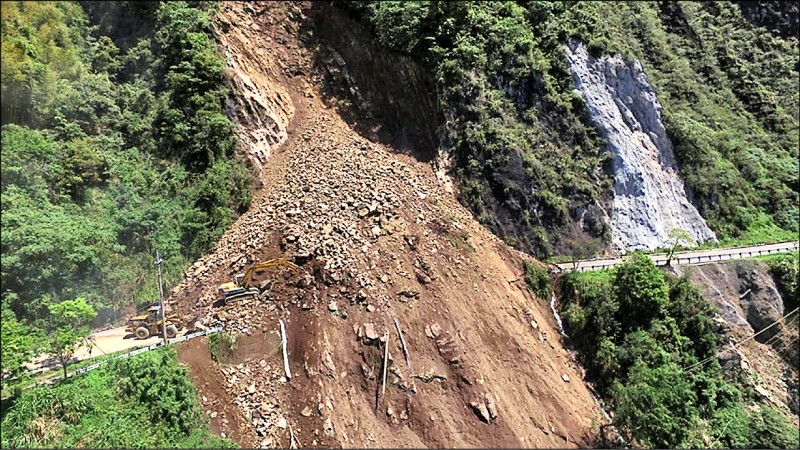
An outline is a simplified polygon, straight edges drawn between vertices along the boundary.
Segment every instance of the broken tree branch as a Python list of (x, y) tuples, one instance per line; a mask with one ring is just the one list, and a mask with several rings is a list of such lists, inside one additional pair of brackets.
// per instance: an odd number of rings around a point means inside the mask
[(291, 374), (289, 366), (287, 348), (287, 339), (284, 322), (281, 318), (279, 321), (280, 323), (282, 339), (282, 349), (284, 362), (284, 366), (287, 380), (291, 379)]
[(388, 361), (389, 339), (390, 335), (388, 331), (386, 333), (385, 351), (384, 356), (384, 360), (382, 380), (382, 390), (381, 395), (385, 394), (386, 382), (387, 373), (388, 365), (389, 359)]
[(297, 448), (302, 448), (301, 444), (300, 444), (299, 440), (293, 432), (291, 425), (289, 425), (290, 437), (290, 448), (294, 449)]
[(411, 368), (411, 364), (408, 350), (402, 334), (402, 332), (398, 320), (394, 317), (394, 322), (399, 336), (402, 348), (407, 365), (410, 370)]

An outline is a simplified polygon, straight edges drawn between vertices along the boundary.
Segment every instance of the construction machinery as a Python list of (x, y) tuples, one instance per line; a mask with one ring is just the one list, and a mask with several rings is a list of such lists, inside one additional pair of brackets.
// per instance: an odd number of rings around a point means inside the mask
[(256, 264), (247, 269), (244, 273), (236, 275), (233, 282), (221, 284), (218, 288), (218, 298), (227, 301), (237, 298), (251, 296), (257, 296), (259, 293), (259, 289), (250, 285), (254, 275), (269, 269), (283, 266), (288, 268), (293, 271), (300, 270), (299, 266), (282, 258), (278, 258)]
[[(146, 313), (129, 318), (126, 331), (134, 333), (137, 339), (146, 339), (151, 336), (156, 335), (160, 335), (164, 329), (162, 325), (160, 305), (153, 305), (147, 309)], [(188, 321), (181, 317), (175, 314), (170, 314), (165, 317), (166, 325), (165, 332), (168, 339), (175, 338), (184, 327), (189, 331), (194, 330), (197, 318)]]

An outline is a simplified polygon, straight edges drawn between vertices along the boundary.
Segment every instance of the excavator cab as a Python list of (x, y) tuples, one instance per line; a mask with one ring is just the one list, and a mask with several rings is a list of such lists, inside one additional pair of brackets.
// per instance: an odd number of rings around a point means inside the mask
[(246, 293), (247, 290), (242, 286), (242, 280), (245, 274), (236, 274), (234, 282), (229, 282), (221, 284), (218, 288), (218, 298), (222, 299), (226, 299)]

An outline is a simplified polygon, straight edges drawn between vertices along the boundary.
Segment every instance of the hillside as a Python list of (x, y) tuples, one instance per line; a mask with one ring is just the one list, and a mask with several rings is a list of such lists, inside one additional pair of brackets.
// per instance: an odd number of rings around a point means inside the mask
[[(512, 250), (472, 220), (470, 215), (443, 189), (429, 165), (361, 136), (322, 101), (321, 85), (310, 82), (329, 66), (314, 66), (314, 58), (325, 51), (319, 41), (305, 44), (301, 38), (318, 32), (309, 25), (317, 12), (310, 3), (223, 4), (215, 32), (229, 57), (234, 93), (239, 102), (263, 94), (273, 101), (258, 103), (267, 111), (294, 111), (278, 124), (243, 122), (240, 132), (257, 136), (287, 130), (285, 142), (272, 148), (269, 163), (262, 167), (263, 190), (256, 195), (252, 206), (221, 239), (216, 249), (193, 264), (172, 298), (181, 311), (207, 311), (207, 323), (221, 322), (240, 332), (234, 366), (198, 363), (190, 373), (209, 402), (208, 409), (225, 415), (219, 430), (239, 438), (239, 444), (289, 445), (289, 428), (304, 446), (587, 446), (594, 438), (591, 425), (602, 416), (569, 354), (562, 347), (547, 303), (530, 295), (521, 277), (526, 256)], [(214, 304), (216, 286), (250, 263), (281, 255), (302, 263), (303, 274), (263, 275), (271, 287), (258, 299), (224, 306)], [(292, 379), (285, 381), (280, 352), (269, 350), (277, 338), (279, 318), (286, 321)], [(386, 391), (376, 403), (383, 347), (378, 337), (388, 333), (390, 364)], [(412, 364), (406, 364), (393, 320), (398, 319)], [(259, 80), (242, 81), (253, 67), (260, 67)], [(202, 347), (184, 357), (202, 359)]]
[[(665, 184), (685, 184), (685, 195), (720, 241), (794, 239), (798, 232), (798, 95), (798, 34), (787, 33), (797, 21), (797, 10), (776, 3), (728, 2), (487, 2), (479, 4), (435, 2), (336, 2), (342, 13), (362, 23), (389, 54), (403, 54), (430, 67), (440, 109), (436, 137), (444, 158), (449, 160), (461, 188), (459, 197), (484, 224), (515, 247), (541, 257), (570, 252), (591, 240), (610, 243), (620, 214), (633, 216), (632, 223), (659, 230), (659, 224), (650, 225), (643, 209), (612, 208), (621, 192), (645, 197)], [(585, 44), (593, 57), (610, 56), (640, 67), (646, 90), (654, 94), (657, 114), (633, 115), (633, 129), (658, 130), (658, 148), (674, 156), (677, 175), (653, 184), (645, 180), (635, 188), (620, 188), (626, 178), (638, 179), (637, 171), (621, 164), (614, 137), (602, 132), (605, 109), (588, 102), (585, 93), (575, 93), (574, 70), (567, 64), (566, 45), (572, 39)], [(629, 87), (620, 86), (620, 96), (608, 107), (627, 109)], [(663, 124), (639, 122), (643, 117)], [(617, 241), (623, 247), (640, 243)]]
[[(103, 446), (380, 447), (633, 447), (796, 448), (798, 423), (797, 254), (693, 266), (657, 267), (641, 251), (796, 240), (800, 230), (800, 114), (798, 30), (800, 7), (779, 2), (580, 2), (306, 1), (275, 2), (2, 2), (2, 374), (3, 446)], [(40, 387), (24, 363), (37, 356), (59, 362), (65, 379), (69, 361), (96, 331), (157, 300), (163, 286), (168, 310), (226, 330), (111, 364), (87, 375)], [(261, 261), (284, 257), (298, 267), (257, 272), (251, 284), (259, 294), (225, 303), (218, 288)], [(613, 269), (572, 273), (548, 262), (588, 259), (603, 254), (621, 263)], [(164, 280), (154, 274), (155, 253), (164, 257)]]

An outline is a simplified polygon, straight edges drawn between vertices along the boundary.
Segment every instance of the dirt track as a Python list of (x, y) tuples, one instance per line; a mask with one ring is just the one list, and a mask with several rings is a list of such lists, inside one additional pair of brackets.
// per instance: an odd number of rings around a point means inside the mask
[[(359, 70), (325, 49), (319, 21), (334, 21), (331, 29), (344, 29), (335, 17), (311, 2), (223, 3), (217, 19), (218, 37), (229, 56), (228, 64), (238, 108), (249, 108), (272, 121), (255, 121), (252, 115), (237, 115), (242, 136), (265, 136), (257, 153), (242, 149), (253, 158), (262, 158), (269, 141), (269, 160), (262, 164), (262, 188), (248, 212), (224, 235), (215, 250), (187, 269), (187, 278), (171, 301), (182, 314), (205, 313), (208, 325), (219, 322), (240, 333), (240, 362), (219, 367), (200, 346), (180, 350), (203, 397), (208, 415), (227, 418), (216, 425), (243, 446), (288, 447), (291, 434), (304, 447), (580, 447), (592, 445), (592, 423), (602, 416), (582, 379), (581, 370), (561, 345), (547, 302), (531, 296), (520, 278), (525, 255), (515, 252), (474, 221), (435, 174), (431, 165), (357, 133), (340, 113), (347, 100), (333, 97), (324, 79), (334, 71)], [(220, 307), (213, 305), (214, 286), (251, 263), (281, 254), (302, 264), (303, 274), (276, 273), (260, 281), (266, 292), (257, 300)], [(273, 341), (280, 317), (287, 322), (291, 379), (284, 378), (281, 355), (268, 344), (248, 344), (246, 339)], [(378, 337), (389, 334), (389, 358), (385, 394), (380, 379), (384, 346)], [(393, 320), (399, 319), (412, 364), (406, 365)]]

